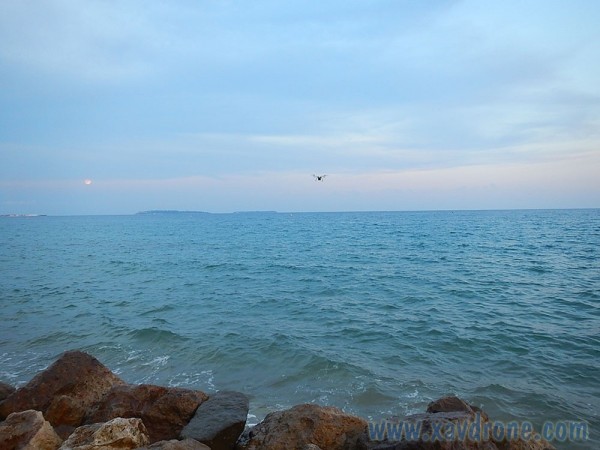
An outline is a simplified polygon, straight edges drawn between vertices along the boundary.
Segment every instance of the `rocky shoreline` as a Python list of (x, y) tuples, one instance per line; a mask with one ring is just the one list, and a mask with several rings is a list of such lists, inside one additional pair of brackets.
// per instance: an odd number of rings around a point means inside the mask
[[(0, 450), (131, 450), (135, 449), (180, 450), (411, 450), (427, 449), (448, 450), (553, 450), (553, 446), (543, 440), (495, 440), (489, 428), (490, 420), (484, 412), (456, 397), (445, 397), (430, 404), (425, 413), (403, 418), (390, 419), (390, 424), (409, 423), (420, 423), (419, 433), (410, 439), (395, 439), (381, 430), (374, 436), (373, 425), (361, 418), (347, 414), (337, 408), (306, 404), (268, 414), (263, 421), (251, 428), (245, 428), (250, 399), (241, 392), (221, 391), (210, 395), (197, 390), (149, 385), (128, 385), (92, 356), (80, 351), (70, 351), (61, 355), (56, 362), (18, 390), (0, 381)], [(469, 433), (460, 439), (445, 434), (443, 440), (439, 430), (460, 429), (461, 423), (472, 428), (476, 425), (476, 439)]]

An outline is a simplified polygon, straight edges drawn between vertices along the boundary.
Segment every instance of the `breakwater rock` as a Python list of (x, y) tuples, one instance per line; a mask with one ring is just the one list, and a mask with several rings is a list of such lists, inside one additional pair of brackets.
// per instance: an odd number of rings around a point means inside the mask
[[(249, 399), (240, 392), (220, 392), (210, 395), (197, 390), (148, 385), (131, 385), (124, 382), (92, 356), (80, 351), (70, 351), (61, 355), (55, 363), (37, 375), (23, 387), (16, 389), (0, 381), (0, 450), (146, 450), (423, 450), (554, 450), (553, 446), (541, 439), (500, 439), (493, 435), (490, 420), (484, 412), (456, 397), (446, 397), (431, 403), (425, 413), (398, 419), (391, 419), (375, 424), (332, 407), (306, 404), (268, 414), (263, 421), (254, 427), (244, 430), (249, 408)], [(417, 431), (409, 436), (398, 432), (400, 424), (418, 424)], [(452, 430), (470, 432), (449, 435)]]

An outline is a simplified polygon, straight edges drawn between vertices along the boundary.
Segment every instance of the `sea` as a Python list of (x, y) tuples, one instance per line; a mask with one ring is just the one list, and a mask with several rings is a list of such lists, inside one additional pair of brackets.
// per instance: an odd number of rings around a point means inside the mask
[(557, 448), (600, 449), (600, 209), (580, 210), (541, 210), (303, 213), (246, 212), (225, 214), (161, 212), (120, 216), (0, 217), (0, 380), (21, 387), (66, 350), (79, 349), (90, 353), (126, 381), (192, 388), (212, 393), (222, 390), (238, 390), (250, 396), (249, 424), (256, 424), (268, 413), (302, 403), (331, 405), (373, 421), (424, 411), (431, 400), (454, 394), (482, 408), (495, 420), (531, 421), (538, 430), (547, 421), (585, 421), (589, 426), (589, 441), (556, 443)]

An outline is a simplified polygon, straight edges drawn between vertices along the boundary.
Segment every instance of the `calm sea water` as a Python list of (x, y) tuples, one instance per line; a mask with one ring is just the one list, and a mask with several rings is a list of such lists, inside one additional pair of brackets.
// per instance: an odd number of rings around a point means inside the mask
[(484, 408), (493, 418), (531, 420), (538, 426), (546, 420), (588, 420), (593, 441), (572, 448), (600, 448), (600, 210), (561, 210), (551, 211), (247, 214), (0, 218), (0, 380), (17, 385), (25, 383), (66, 349), (82, 349), (92, 354), (127, 381), (198, 388), (210, 392), (223, 389), (241, 390), (251, 397), (251, 421), (259, 421), (267, 412), (305, 402), (335, 405), (351, 413), (374, 419), (423, 411), (429, 401), (446, 394), (456, 394)]

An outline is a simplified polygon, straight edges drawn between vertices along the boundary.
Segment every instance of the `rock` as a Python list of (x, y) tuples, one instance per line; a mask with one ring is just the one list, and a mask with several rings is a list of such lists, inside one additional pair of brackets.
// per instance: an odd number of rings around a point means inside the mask
[(72, 429), (80, 425), (88, 409), (100, 400), (114, 385), (123, 384), (121, 380), (95, 358), (85, 353), (78, 351), (70, 351), (61, 355), (57, 361), (48, 368), (34, 377), (29, 383), (14, 392), (0, 404), (0, 419), (4, 418), (13, 412), (23, 411), (31, 409), (41, 411), (49, 422), (55, 427), (62, 425)]
[(427, 408), (427, 413), (448, 412), (456, 412), (460, 411), (472, 413), (473, 411), (472, 407), (468, 403), (461, 399), (455, 396), (447, 396), (439, 399), (430, 403)]
[(77, 428), (61, 446), (59, 450), (128, 450), (135, 449), (149, 444), (149, 438), (148, 433), (141, 419), (135, 418), (116, 418), (106, 423), (100, 423), (82, 426)]
[(104, 422), (119, 417), (137, 417), (142, 419), (148, 431), (151, 443), (179, 438), (180, 433), (184, 426), (189, 422), (199, 405), (209, 397), (200, 391), (178, 388), (172, 388), (150, 385), (115, 385), (107, 394), (102, 401), (95, 406), (85, 418), (85, 423), (91, 423)]
[(11, 413), (5, 421), (0, 423), (0, 449), (5, 450), (57, 450), (63, 441), (56, 433), (48, 421), (45, 420), (41, 412), (32, 410), (27, 411)]
[[(469, 405), (461, 400), (455, 404), (460, 410), (452, 412), (451, 408), (444, 408), (449, 410), (432, 413), (418, 414), (404, 418), (405, 421), (422, 422), (421, 436), (435, 436), (434, 429), (448, 430), (448, 426), (455, 424), (469, 424), (473, 423), (480, 424), (485, 421), (481, 415), (477, 415), (469, 406)], [(445, 450), (498, 450), (494, 443), (483, 439), (477, 440), (453, 440), (431, 441), (426, 439), (426, 443), (421, 440), (417, 440), (407, 443), (408, 446), (398, 448), (402, 449)]]
[(240, 450), (303, 450), (306, 446), (311, 444), (326, 450), (346, 450), (355, 448), (360, 438), (366, 434), (367, 422), (360, 418), (346, 414), (342, 411), (333, 407), (323, 407), (312, 404), (296, 405), (288, 410), (271, 413), (265, 417), (263, 421), (243, 435), (236, 448)]
[(448, 412), (457, 412), (461, 411), (474, 414), (479, 413), (484, 421), (488, 421), (489, 419), (486, 413), (479, 407), (472, 405), (461, 399), (455, 396), (446, 396), (428, 404), (427, 413)]
[(0, 383), (0, 402), (7, 398), (10, 395), (15, 392), (16, 389), (12, 386), (8, 384), (1, 382)]
[(211, 448), (193, 439), (187, 439), (180, 441), (178, 440), (162, 441), (155, 443), (147, 447), (140, 448), (135, 450), (211, 450)]
[(213, 450), (229, 450), (233, 449), (245, 426), (249, 409), (249, 398), (240, 392), (223, 391), (213, 395), (206, 401), (200, 405), (191, 421), (185, 426), (181, 433), (181, 438), (192, 438), (207, 445)]

